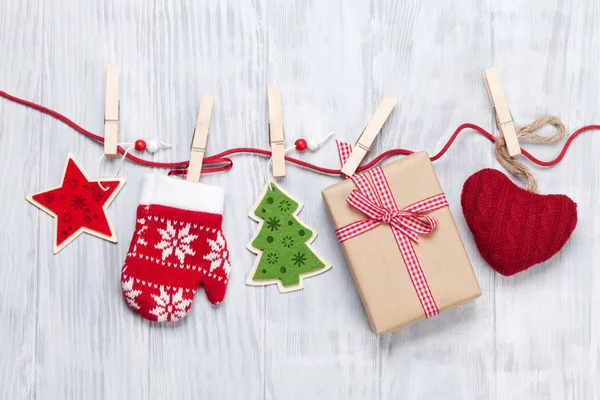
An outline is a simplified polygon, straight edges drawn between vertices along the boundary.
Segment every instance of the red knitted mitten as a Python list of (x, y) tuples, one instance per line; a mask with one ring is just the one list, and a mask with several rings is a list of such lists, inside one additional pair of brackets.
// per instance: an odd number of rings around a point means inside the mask
[(210, 302), (216, 304), (222, 301), (225, 295), (230, 270), (229, 255), (226, 242), (221, 229), (224, 194), (220, 188), (200, 183), (193, 183), (164, 176), (148, 175), (144, 180), (135, 230), (121, 275), (121, 284), (125, 299), (130, 308), (145, 318), (154, 321), (175, 321), (184, 317), (189, 310), (196, 290), (202, 284)]

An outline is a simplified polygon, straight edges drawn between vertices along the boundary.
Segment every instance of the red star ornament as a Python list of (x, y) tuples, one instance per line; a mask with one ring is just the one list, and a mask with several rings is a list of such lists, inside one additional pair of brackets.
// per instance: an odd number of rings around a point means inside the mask
[(112, 242), (118, 242), (112, 225), (107, 216), (107, 208), (126, 182), (124, 178), (90, 180), (70, 152), (65, 163), (61, 186), (33, 194), (26, 197), (27, 200), (55, 218), (54, 239), (53, 253), (57, 253), (70, 243), (83, 232), (93, 235)]

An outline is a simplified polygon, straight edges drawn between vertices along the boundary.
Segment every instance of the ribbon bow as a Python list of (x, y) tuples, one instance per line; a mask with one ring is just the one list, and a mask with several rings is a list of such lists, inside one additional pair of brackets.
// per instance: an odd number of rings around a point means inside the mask
[[(399, 210), (391, 208), (387, 208), (380, 203), (378, 198), (370, 199), (363, 193), (357, 190), (353, 190), (347, 199), (348, 204), (365, 214), (370, 220), (389, 224), (416, 243), (418, 243), (418, 235), (426, 235), (432, 232), (438, 226), (438, 220), (434, 217), (423, 214), (438, 208), (445, 200), (443, 194), (432, 197)], [(426, 207), (420, 211), (414, 211), (422, 205)], [(379, 224), (368, 224), (372, 229)]]
[(347, 199), (347, 203), (365, 215), (368, 219), (355, 222), (338, 229), (336, 233), (339, 241), (343, 242), (374, 228), (383, 223), (389, 224), (394, 232), (409, 238), (417, 244), (419, 235), (428, 235), (440, 224), (436, 218), (425, 214), (448, 205), (445, 195), (441, 193), (410, 205), (402, 209), (398, 208), (386, 178), (380, 166), (369, 173), (375, 185), (373, 186), (365, 175), (356, 175), (351, 178), (357, 187), (350, 194)]
[(336, 230), (336, 235), (341, 243), (362, 234), (382, 224), (389, 224), (409, 274), (426, 316), (430, 317), (439, 313), (438, 309), (425, 277), (411, 241), (418, 243), (418, 236), (430, 234), (438, 225), (438, 220), (426, 213), (448, 206), (445, 195), (441, 193), (399, 209), (394, 198), (388, 182), (382, 169), (378, 167), (369, 172), (373, 185), (365, 174), (356, 175), (351, 178), (356, 187), (347, 198), (347, 203), (365, 215), (367, 219), (354, 222)]

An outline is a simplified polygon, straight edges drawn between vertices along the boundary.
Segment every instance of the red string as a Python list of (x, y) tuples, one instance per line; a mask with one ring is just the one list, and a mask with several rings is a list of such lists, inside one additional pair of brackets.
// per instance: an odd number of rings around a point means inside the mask
[[(233, 167), (233, 161), (226, 156), (240, 153), (253, 154), (270, 157), (272, 152), (263, 149), (243, 147), (245, 148), (232, 148), (204, 158), (202, 172), (209, 173), (227, 171)], [(80, 126), (65, 116), (49, 108), (14, 96), (0, 90), (0, 96), (12, 101), (34, 109), (59, 120), (78, 132), (100, 143), (104, 143), (104, 138), (93, 133)], [(600, 125), (588, 125), (578, 129), (569, 136), (557, 157), (549, 161), (544, 161), (535, 157), (525, 150), (521, 149), (523, 155), (537, 165), (548, 167), (555, 165), (563, 159), (570, 145), (576, 137), (587, 131), (600, 130)], [(466, 129), (474, 130), (490, 141), (495, 143), (495, 137), (480, 126), (468, 122), (459, 126), (441, 150), (430, 159), (434, 162), (444, 155), (449, 149), (459, 134)], [(182, 169), (188, 167), (189, 161), (171, 162), (158, 162), (146, 160), (129, 153), (124, 157), (137, 164), (155, 168)], [(369, 162), (359, 167), (356, 171), (360, 172), (371, 168), (390, 156), (401, 155), (411, 155), (413, 151), (401, 148), (388, 150), (379, 155)], [(308, 169), (331, 175), (340, 175), (342, 170), (321, 167), (293, 157), (288, 156), (284, 158), (289, 162)], [(185, 174), (184, 170), (171, 171), (171, 174)], [(126, 150), (119, 146), (118, 150), (120, 154), (124, 155)]]

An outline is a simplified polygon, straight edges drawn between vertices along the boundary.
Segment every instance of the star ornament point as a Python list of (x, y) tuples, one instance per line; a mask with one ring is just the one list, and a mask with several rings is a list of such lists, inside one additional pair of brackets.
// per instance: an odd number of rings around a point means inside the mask
[(53, 253), (56, 254), (84, 232), (111, 242), (117, 242), (116, 234), (107, 214), (107, 208), (125, 184), (125, 179), (121, 178), (107, 179), (89, 179), (73, 155), (69, 153), (66, 160), (60, 186), (26, 196), (29, 202), (54, 217)]

